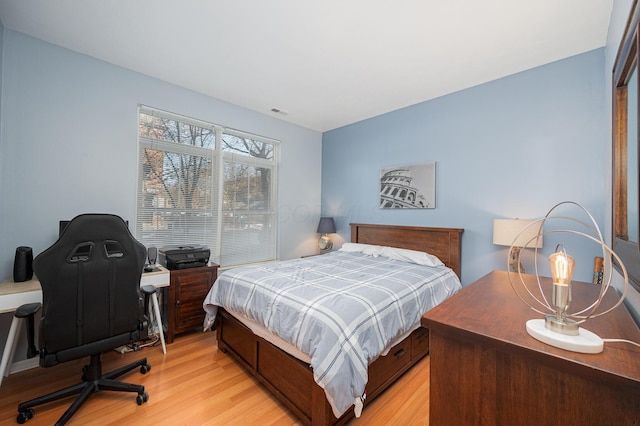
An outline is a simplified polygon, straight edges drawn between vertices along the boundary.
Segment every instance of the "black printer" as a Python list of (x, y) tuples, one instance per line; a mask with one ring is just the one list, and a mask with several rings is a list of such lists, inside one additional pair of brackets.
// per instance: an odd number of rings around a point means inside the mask
[(170, 270), (177, 270), (197, 267), (206, 266), (209, 260), (210, 254), (210, 250), (204, 246), (168, 246), (159, 249), (159, 259), (160, 263)]

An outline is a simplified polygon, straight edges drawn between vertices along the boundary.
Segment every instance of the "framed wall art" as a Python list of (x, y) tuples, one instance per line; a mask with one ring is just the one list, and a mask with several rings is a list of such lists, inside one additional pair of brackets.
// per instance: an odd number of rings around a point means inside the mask
[(380, 178), (380, 208), (386, 209), (397, 208), (417, 208), (424, 209), (435, 208), (435, 162), (429, 162), (406, 166), (394, 167), (381, 169)]

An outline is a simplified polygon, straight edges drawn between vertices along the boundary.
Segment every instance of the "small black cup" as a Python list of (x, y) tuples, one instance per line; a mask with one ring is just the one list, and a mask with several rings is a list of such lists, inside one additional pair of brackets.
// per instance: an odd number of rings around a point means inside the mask
[(14, 282), (22, 282), (31, 280), (33, 276), (33, 256), (32, 247), (21, 246), (16, 249), (16, 251), (14, 264), (13, 277)]

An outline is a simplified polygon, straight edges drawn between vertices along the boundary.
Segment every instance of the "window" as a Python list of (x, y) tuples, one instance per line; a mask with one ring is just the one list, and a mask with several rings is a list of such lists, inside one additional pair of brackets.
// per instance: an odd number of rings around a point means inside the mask
[(278, 145), (276, 141), (146, 107), (139, 107), (139, 181), (136, 236), (144, 245), (159, 247), (193, 245), (206, 245), (211, 251), (211, 259), (224, 267), (276, 259), (276, 244), (277, 226), (275, 210), (276, 203), (277, 151)]

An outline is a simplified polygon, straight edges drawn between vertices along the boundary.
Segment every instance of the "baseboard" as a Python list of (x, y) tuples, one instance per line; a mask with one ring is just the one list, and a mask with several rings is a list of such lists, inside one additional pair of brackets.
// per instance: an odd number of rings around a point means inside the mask
[(12, 363), (9, 367), (9, 374), (15, 373), (19, 372), (38, 367), (39, 365), (39, 357), (34, 357), (34, 358), (17, 361)]

